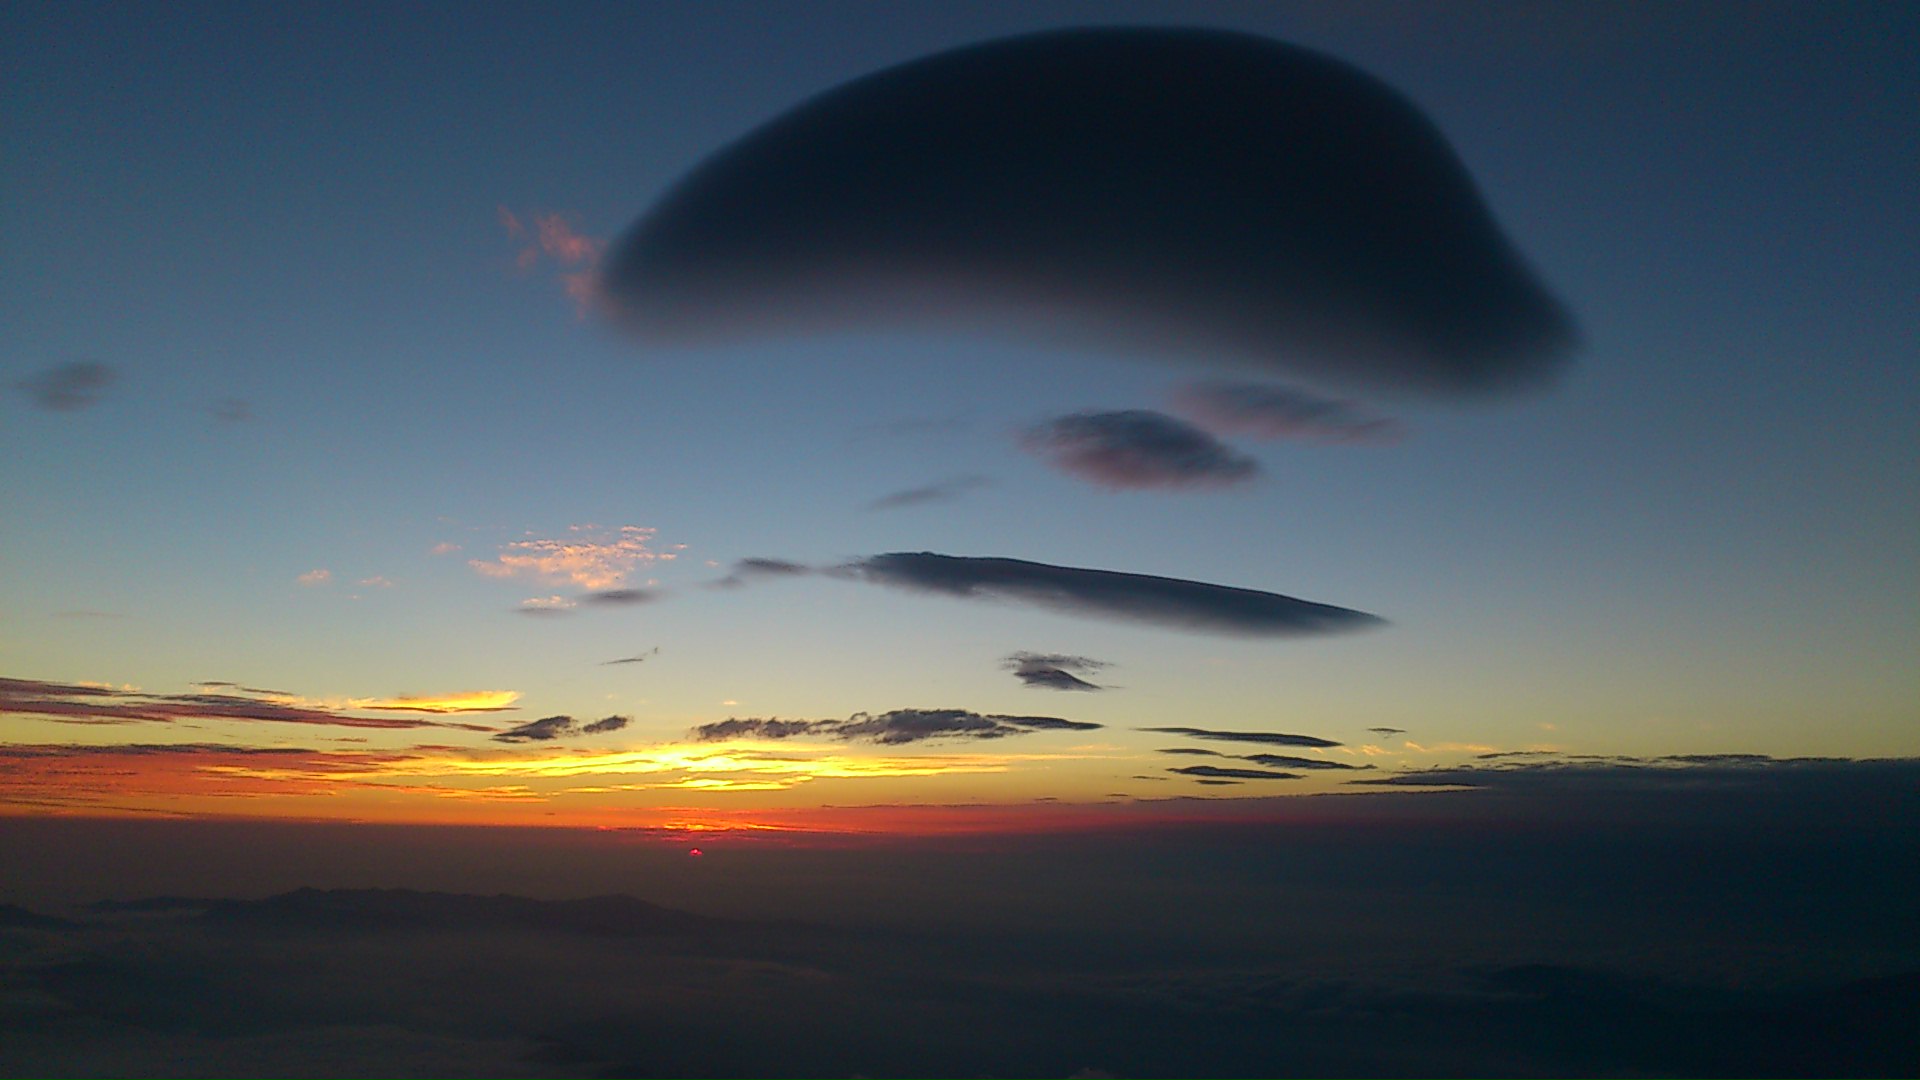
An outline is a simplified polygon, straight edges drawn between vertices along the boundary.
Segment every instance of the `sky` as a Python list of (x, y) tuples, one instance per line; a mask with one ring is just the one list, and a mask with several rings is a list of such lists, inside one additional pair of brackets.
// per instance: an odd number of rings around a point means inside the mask
[[(1286, 819), (1298, 794), (1379, 800), (1624, 769), (1666, 777), (1820, 757), (1833, 768), (1920, 753), (1920, 514), (1917, 438), (1916, 13), (1900, 5), (817, 4), (797, 5), (22, 5), (4, 10), (0, 418), (0, 813), (602, 827), (776, 834), (1026, 832), (1189, 819)], [(1107, 90), (1047, 113), (961, 63), (918, 88), (863, 91), (904, 113), (878, 142), (844, 96), (781, 128), (795, 106), (871, 73), (978, 42), (1087, 25), (1230, 30), (1331, 56), (1398, 94), (1377, 141), (1282, 144), (1329, 116), (1374, 120), (1332, 75), (1326, 107), (1267, 113), (1212, 85), (1227, 151), (1141, 113), (1127, 166), (1036, 164), (1049, 139), (1001, 140), (1008, 124), (1065, 124), (1075, 150), (1106, 153)], [(1285, 208), (1357, 190), (1369, 199), (1296, 246)], [(1223, 186), (1185, 203), (1152, 186), (1198, 175)], [(1394, 152), (1356, 188), (1343, 156)], [(1381, 247), (1368, 214), (1407, 214)], [(1435, 345), (1442, 323), (1479, 344)]]

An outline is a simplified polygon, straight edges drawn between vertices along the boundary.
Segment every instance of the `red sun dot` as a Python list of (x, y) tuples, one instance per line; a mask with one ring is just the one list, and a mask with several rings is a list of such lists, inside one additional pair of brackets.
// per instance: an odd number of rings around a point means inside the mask
[(695, 857), (699, 857), (703, 855), (702, 849), (697, 848), (693, 848), (688, 851), (689, 856)]

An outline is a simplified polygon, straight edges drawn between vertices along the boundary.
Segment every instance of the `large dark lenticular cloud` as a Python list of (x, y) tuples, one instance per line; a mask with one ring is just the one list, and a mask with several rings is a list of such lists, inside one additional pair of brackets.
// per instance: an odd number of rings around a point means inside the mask
[(604, 309), (646, 339), (672, 341), (955, 318), (1098, 339), (1209, 362), (1225, 360), (1390, 390), (1475, 391), (1531, 382), (1551, 372), (1575, 344), (1572, 320), (1506, 238), (1446, 138), (1411, 101), (1375, 77), (1313, 50), (1239, 32), (1193, 28), (1086, 28), (1043, 32), (955, 49), (858, 78), (804, 102), (715, 153), (672, 188), (615, 246), (601, 267)]
[(921, 552), (880, 554), (837, 567), (829, 573), (871, 583), (967, 598), (1007, 599), (1082, 615), (1135, 620), (1211, 632), (1261, 636), (1320, 634), (1382, 625), (1385, 620), (1367, 613), (1261, 591), (1158, 576), (1059, 566), (1007, 558), (955, 556)]

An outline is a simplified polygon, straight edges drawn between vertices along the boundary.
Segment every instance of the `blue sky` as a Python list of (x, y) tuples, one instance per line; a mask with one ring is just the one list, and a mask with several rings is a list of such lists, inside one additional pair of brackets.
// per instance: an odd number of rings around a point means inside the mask
[[(600, 749), (677, 746), (695, 726), (733, 717), (830, 718), (913, 707), (1069, 717), (1106, 726), (942, 750), (1046, 757), (967, 776), (834, 782), (828, 802), (1171, 795), (1150, 725), (1312, 733), (1387, 769), (1448, 765), (1484, 751), (1896, 756), (1915, 753), (1920, 527), (1916, 504), (1916, 249), (1913, 12), (1897, 6), (905, 5), (416, 6), (17, 5), (5, 14), (5, 287), (0, 289), (0, 670), (15, 678), (173, 693), (215, 680), (337, 703), (493, 689), (517, 692), (514, 711), (468, 716), (503, 726), (549, 715), (631, 717)], [(1551, 389), (1467, 404), (1412, 396), (1367, 402), (1407, 430), (1390, 446), (1228, 439), (1262, 475), (1222, 489), (1109, 490), (1055, 469), (1020, 445), (1028, 426), (1084, 410), (1168, 410), (1181, 388), (1228, 371), (1034, 339), (913, 328), (674, 347), (637, 344), (576, 308), (562, 279), (579, 268), (538, 249), (543, 217), (596, 244), (621, 234), (702, 158), (809, 96), (889, 64), (1007, 34), (1091, 23), (1183, 24), (1243, 30), (1329, 52), (1398, 87), (1446, 133), (1512, 241), (1578, 320), (1584, 347)], [(1378, 614), (1388, 627), (1321, 638), (1233, 638), (888, 590), (815, 575), (713, 589), (737, 559), (765, 556), (819, 567), (898, 550), (1007, 557), (1261, 589)], [(527, 617), (518, 605), (604, 588), (576, 578), (484, 574), (531, 540), (613, 541), (635, 539), (617, 585), (659, 588), (658, 600)], [(35, 745), (177, 741), (306, 746), (313, 730), (256, 724), (75, 725), (23, 710), (0, 717), (3, 741)], [(1023, 688), (1001, 663), (1018, 650), (1105, 660), (1101, 694)], [(104, 365), (111, 379), (83, 408), (47, 408), (34, 380), (78, 362)], [(956, 480), (947, 498), (875, 510), (886, 495)], [(477, 754), (500, 752), (484, 734), (434, 735)], [(1274, 794), (1259, 784), (1182, 792)], [(419, 732), (373, 733), (397, 751)], [(790, 789), (742, 797), (819, 801)]]

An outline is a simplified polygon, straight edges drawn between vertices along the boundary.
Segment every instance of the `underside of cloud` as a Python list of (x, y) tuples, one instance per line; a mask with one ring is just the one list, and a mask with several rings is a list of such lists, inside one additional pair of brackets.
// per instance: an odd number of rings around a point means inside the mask
[(172, 723), (182, 721), (246, 721), (392, 729), (446, 727), (488, 732), (496, 729), (482, 725), (427, 719), (420, 715), (402, 717), (353, 715), (358, 711), (394, 711), (415, 714), (445, 714), (501, 711), (520, 695), (510, 691), (481, 691), (435, 698), (350, 699), (338, 704), (313, 702), (269, 691), (250, 691), (227, 684), (209, 684), (243, 692), (157, 694), (107, 687), (0, 677), (0, 715), (30, 716), (77, 724)]
[(1326, 442), (1381, 444), (1396, 442), (1404, 436), (1404, 427), (1398, 421), (1371, 413), (1356, 403), (1313, 394), (1297, 388), (1240, 382), (1209, 382), (1187, 387), (1175, 397), (1174, 410), (1213, 435), (1238, 435), (1266, 439), (1284, 438)]
[(583, 722), (565, 714), (545, 717), (525, 723), (493, 736), (496, 741), (509, 742), (549, 741), (570, 736), (603, 734), (623, 729), (631, 722), (629, 717), (614, 715), (590, 722)]
[(1144, 410), (1073, 413), (1030, 428), (1021, 434), (1021, 445), (1065, 472), (1101, 486), (1113, 488), (1180, 488), (1217, 487), (1249, 481), (1259, 474), (1258, 464), (1193, 425), (1160, 413)]
[(1094, 673), (1106, 666), (1105, 662), (1078, 655), (1016, 652), (1005, 658), (1002, 665), (1012, 672), (1026, 687), (1066, 691), (1098, 691), (1106, 688), (1087, 680), (1081, 675)]
[(843, 720), (798, 720), (737, 718), (700, 725), (689, 734), (697, 740), (817, 738), (893, 745), (945, 738), (993, 739), (1045, 730), (1095, 730), (1103, 725), (1054, 717), (983, 714), (957, 709), (901, 709), (879, 714), (857, 713)]
[(98, 403), (117, 378), (115, 371), (107, 365), (90, 361), (78, 361), (51, 367), (20, 381), (16, 384), (36, 405), (49, 410), (68, 412), (82, 410)]
[(1459, 393), (1526, 385), (1553, 373), (1576, 343), (1572, 320), (1507, 239), (1448, 140), (1412, 102), (1376, 78), (1328, 55), (1254, 35), (1215, 29), (1115, 27), (1054, 30), (962, 47), (861, 77), (806, 101), (718, 151), (678, 183), (609, 251), (600, 279), (605, 309), (646, 340), (670, 342), (871, 326), (930, 324), (1093, 341), (1175, 359), (1242, 365), (1386, 391)]

